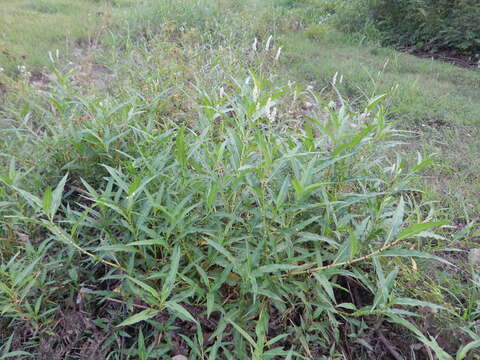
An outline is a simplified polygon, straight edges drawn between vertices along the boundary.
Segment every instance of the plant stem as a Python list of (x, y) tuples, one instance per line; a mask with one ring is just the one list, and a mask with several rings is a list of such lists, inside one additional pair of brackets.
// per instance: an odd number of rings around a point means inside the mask
[(308, 273), (308, 274), (337, 267), (349, 266), (355, 263), (364, 261), (369, 259), (393, 247), (399, 243), (402, 239), (397, 239), (389, 244), (385, 245), (378, 249), (364, 256), (354, 259), (338, 263), (331, 264), (308, 269), (307, 270), (293, 271), (283, 276), (294, 275), (298, 275)]

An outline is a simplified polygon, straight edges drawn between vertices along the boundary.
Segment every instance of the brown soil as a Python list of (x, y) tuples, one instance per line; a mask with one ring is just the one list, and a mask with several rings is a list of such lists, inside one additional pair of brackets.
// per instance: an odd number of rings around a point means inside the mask
[(1, 100), (5, 95), (6, 93), (6, 87), (1, 81), (0, 83), (0, 102)]
[(79, 359), (98, 360), (104, 359), (106, 354), (105, 349), (100, 348), (102, 344), (109, 335), (101, 332), (94, 324), (89, 314), (85, 312), (73, 310), (59, 311), (56, 331), (55, 335), (48, 336), (43, 336), (40, 341), (39, 351), (41, 360), (58, 360), (63, 359), (67, 356), (76, 355)]
[(37, 88), (42, 90), (46, 90), (48, 89), (48, 85), (54, 80), (53, 75), (49, 73), (46, 69), (36, 68), (35, 68), (31, 70), (29, 80), (32, 87)]
[(400, 49), (400, 51), (422, 58), (429, 59), (433, 59), (451, 63), (460, 67), (472, 69), (480, 69), (480, 54), (470, 55), (472, 54), (464, 54), (456, 52), (445, 50), (441, 50), (436, 52), (432, 52), (425, 49), (421, 47), (415, 46), (411, 46)]

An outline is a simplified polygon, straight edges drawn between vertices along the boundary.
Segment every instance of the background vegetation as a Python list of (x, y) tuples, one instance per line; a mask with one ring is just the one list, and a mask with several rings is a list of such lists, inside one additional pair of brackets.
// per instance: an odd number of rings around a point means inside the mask
[[(480, 8), (476, 0), (363, 0), (356, 2), (345, 2), (342, 18), (344, 27), (353, 31), (357, 31), (363, 27), (373, 26), (379, 33), (381, 38), (387, 43), (399, 46), (417, 46), (425, 50), (435, 52), (442, 50), (453, 50), (458, 53), (478, 54), (480, 50), (480, 26), (477, 19), (480, 15)], [(354, 17), (353, 22), (348, 18)]]
[[(39, 81), (31, 76), (39, 69), (32, 63), (18, 73), (1, 74), (2, 101), (0, 157), (0, 357), (46, 359), (160, 359), (183, 355), (191, 359), (335, 359), (402, 358), (475, 359), (479, 357), (480, 285), (478, 275), (479, 147), (475, 140), (479, 130), (479, 72), (383, 49), (375, 41), (376, 29), (368, 36), (340, 32), (339, 21), (348, 9), (341, 2), (317, 0), (289, 1), (184, 0), (141, 3), (124, 9), (97, 36), (97, 45), (69, 64), (68, 56), (42, 59), (49, 69)], [(105, 8), (116, 4), (92, 3)]]

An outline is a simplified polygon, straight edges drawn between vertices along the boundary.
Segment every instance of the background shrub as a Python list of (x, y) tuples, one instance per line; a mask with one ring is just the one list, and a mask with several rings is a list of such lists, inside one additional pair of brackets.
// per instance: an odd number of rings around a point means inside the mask
[(466, 53), (474, 53), (480, 51), (480, 7), (477, 0), (365, 0), (350, 4), (344, 3), (337, 19), (340, 26), (345, 30), (352, 32), (362, 30), (372, 24), (382, 33), (384, 42), (398, 46), (407, 46), (416, 45), (430, 51), (449, 50)]

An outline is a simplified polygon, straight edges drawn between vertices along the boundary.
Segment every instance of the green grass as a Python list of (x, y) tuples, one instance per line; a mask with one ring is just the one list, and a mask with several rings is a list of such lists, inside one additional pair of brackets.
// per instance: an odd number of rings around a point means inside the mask
[(398, 85), (392, 105), (392, 116), (409, 125), (434, 125), (438, 124), (471, 125), (480, 126), (479, 110), (480, 106), (480, 73), (475, 70), (468, 70), (437, 61), (421, 59), (392, 50), (358, 42), (329, 28), (321, 32), (313, 27), (319, 34), (307, 29), (305, 34), (296, 34), (288, 38), (287, 45), (288, 52), (287, 59), (295, 72), (306, 78), (313, 78), (323, 84), (330, 82), (336, 72), (344, 76), (346, 90), (350, 91), (352, 96), (370, 96), (374, 93), (386, 93)]
[[(305, 0), (297, 2), (175, 0), (146, 2), (117, 18), (85, 62), (111, 71), (107, 88), (87, 79), (80, 82), (78, 71), (59, 62), (49, 88), (41, 92), (25, 78), (10, 79), (1, 109), (0, 184), (0, 358), (67, 359), (95, 357), (105, 359), (168, 359), (182, 353), (190, 359), (349, 359), (391, 358), (390, 343), (406, 358), (424, 358), (427, 349), (439, 359), (478, 359), (480, 286), (476, 270), (464, 261), (478, 234), (475, 211), (477, 152), (474, 112), (477, 73), (439, 63), (431, 63), (370, 45), (338, 33), (331, 25), (309, 26), (331, 12), (334, 1)], [(457, 95), (452, 103), (441, 105), (439, 89), (428, 90), (427, 82)], [(443, 126), (426, 119), (442, 114)], [(452, 151), (451, 147), (465, 132), (465, 137)]]
[(361, 105), (375, 94), (387, 93), (392, 95), (389, 106), (390, 116), (397, 121), (400, 128), (413, 131), (418, 134), (413, 136), (409, 148), (414, 152), (407, 153), (407, 157), (415, 157), (415, 151), (420, 150), (425, 153), (437, 154), (437, 163), (427, 178), (426, 189), (433, 187), (433, 193), (439, 194), (442, 201), (456, 217), (464, 217), (465, 211), (471, 216), (476, 216), (480, 210), (480, 181), (478, 177), (480, 170), (480, 151), (476, 139), (480, 130), (480, 71), (464, 69), (446, 63), (422, 59), (390, 49), (382, 48), (340, 33), (328, 25), (307, 27), (306, 31), (284, 37), (285, 53), (284, 63), (290, 75), (313, 83), (317, 89), (325, 88), (330, 92), (332, 80), (337, 73), (337, 79), (343, 78), (342, 84), (338, 80), (336, 86), (340, 92), (347, 95)]
[(107, 26), (112, 22), (112, 18), (122, 13), (123, 8), (132, 6), (139, 2), (135, 0), (79, 0), (74, 2), (67, 0), (0, 0), (1, 11), (0, 16), (0, 66), (10, 73), (17, 71), (17, 66), (41, 67), (49, 64), (48, 52), (55, 54), (58, 48), (63, 56), (68, 56), (70, 51), (75, 47), (74, 41), (83, 38), (95, 37), (95, 31)]

